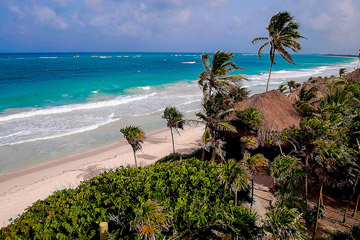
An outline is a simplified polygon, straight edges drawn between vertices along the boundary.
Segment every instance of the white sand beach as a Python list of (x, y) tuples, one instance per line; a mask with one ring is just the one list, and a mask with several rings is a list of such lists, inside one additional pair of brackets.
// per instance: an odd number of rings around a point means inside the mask
[[(10, 223), (8, 219), (16, 217), (23, 212), (26, 208), (39, 199), (44, 199), (50, 195), (55, 191), (67, 188), (74, 188), (79, 185), (81, 181), (92, 178), (102, 172), (122, 166), (134, 166), (134, 160), (132, 150), (127, 141), (123, 139), (117, 143), (98, 149), (66, 158), (8, 174), (0, 175), (0, 227), (4, 227)], [(137, 152), (138, 162), (140, 166), (145, 166), (153, 163), (160, 158), (172, 153), (171, 136), (168, 128), (162, 128), (157, 130), (147, 133), (142, 152)], [(200, 146), (202, 131), (203, 133), (203, 125), (196, 127), (186, 127), (185, 130), (180, 132), (181, 135), (174, 135), (176, 151), (182, 153), (189, 153)]]

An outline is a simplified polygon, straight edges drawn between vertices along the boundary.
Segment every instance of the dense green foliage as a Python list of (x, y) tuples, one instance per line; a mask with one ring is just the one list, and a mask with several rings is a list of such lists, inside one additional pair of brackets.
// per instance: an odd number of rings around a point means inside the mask
[(330, 233), (330, 236), (326, 239), (333, 240), (355, 240), (360, 239), (360, 225), (353, 225), (349, 231), (341, 231), (339, 230), (332, 233)]
[(243, 236), (247, 239), (257, 236), (260, 232), (256, 222), (258, 216), (241, 206), (234, 207), (233, 199), (234, 194), (226, 189), (224, 184), (219, 181), (219, 165), (201, 161), (194, 159), (154, 165), (142, 168), (120, 168), (115, 171), (110, 171), (83, 183), (76, 188), (58, 191), (42, 201), (38, 201), (28, 208), (26, 212), (14, 220), (12, 224), (0, 230), (0, 239), (91, 239), (98, 238), (98, 224), (102, 221), (109, 221), (109, 230), (114, 238), (134, 239), (138, 237), (135, 225), (144, 213), (144, 204), (150, 199), (156, 201), (167, 213), (172, 212), (169, 230), (157, 235), (157, 239), (166, 238), (175, 235), (180, 239), (189, 238), (193, 239), (216, 238), (217, 234), (224, 231), (228, 234)]

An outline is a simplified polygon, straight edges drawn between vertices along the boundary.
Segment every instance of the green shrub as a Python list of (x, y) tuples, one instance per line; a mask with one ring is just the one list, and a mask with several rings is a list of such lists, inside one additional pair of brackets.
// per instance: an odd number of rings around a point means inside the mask
[(353, 225), (350, 230), (351, 231), (340, 231), (340, 230), (330, 233), (330, 235), (328, 239), (333, 240), (355, 240), (360, 239), (360, 225)]
[[(167, 211), (172, 212), (171, 225), (168, 232), (163, 232), (158, 236), (165, 239), (175, 234), (181, 239), (200, 239), (209, 238), (215, 229), (219, 229), (219, 222), (223, 222), (222, 229), (232, 229), (239, 232), (245, 236), (255, 236), (260, 233), (256, 223), (257, 215), (240, 206), (233, 207), (233, 193), (225, 189), (218, 179), (218, 165), (200, 161), (196, 159), (190, 159), (138, 168), (120, 168), (115, 171), (110, 171), (92, 179), (84, 182), (75, 189), (70, 189), (58, 191), (44, 200), (36, 202), (30, 207), (10, 225), (0, 230), (0, 239), (98, 239), (98, 224), (103, 221), (108, 221), (110, 234), (116, 239), (137, 239), (136, 232), (130, 228), (130, 223), (135, 217), (135, 209), (142, 203), (150, 199), (156, 201), (164, 207)], [(228, 215), (235, 215), (236, 219), (229, 219)]]

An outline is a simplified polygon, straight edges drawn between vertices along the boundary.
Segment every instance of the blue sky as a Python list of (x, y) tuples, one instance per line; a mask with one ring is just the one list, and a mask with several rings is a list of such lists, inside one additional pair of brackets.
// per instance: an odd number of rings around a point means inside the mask
[(106, 0), (5, 0), (0, 2), (0, 52), (53, 52), (86, 51), (129, 51), (136, 52), (140, 51), (161, 52), (212, 52), (218, 49), (236, 52), (256, 52), (258, 47), (251, 44), (253, 37), (266, 36), (266, 27), (271, 16), (282, 10), (289, 11), (301, 25), (300, 33), (309, 39), (301, 41), (303, 48), (302, 53), (334, 53), (357, 54), (360, 47), (360, 0), (255, 0), (249, 1), (239, 0)]

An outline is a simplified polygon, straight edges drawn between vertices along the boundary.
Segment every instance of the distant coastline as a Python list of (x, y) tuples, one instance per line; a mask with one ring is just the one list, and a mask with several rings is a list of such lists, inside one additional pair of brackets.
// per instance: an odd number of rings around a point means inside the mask
[(322, 55), (327, 56), (342, 57), (353, 57), (357, 58), (358, 56), (357, 55), (347, 54), (324, 54)]

